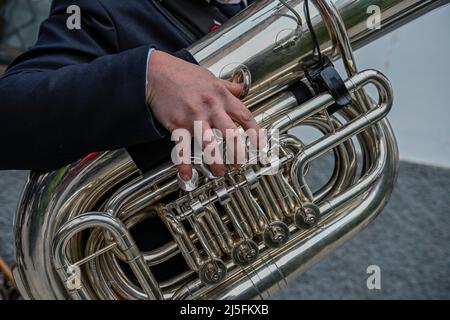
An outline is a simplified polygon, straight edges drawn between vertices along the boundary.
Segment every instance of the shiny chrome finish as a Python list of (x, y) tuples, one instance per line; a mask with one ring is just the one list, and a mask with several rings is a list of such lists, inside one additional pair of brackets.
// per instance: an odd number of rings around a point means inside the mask
[[(245, 100), (247, 104), (251, 106), (284, 89), (291, 83), (302, 77), (305, 69), (315, 61), (310, 33), (305, 22), (300, 27), (296, 16), (290, 11), (291, 7), (299, 14), (304, 22), (303, 0), (295, 0), (287, 1), (290, 8), (285, 7), (280, 1), (260, 0), (236, 16), (228, 23), (216, 32), (209, 35), (203, 40), (192, 46), (189, 50), (200, 64), (206, 67), (217, 76), (223, 78), (232, 78), (235, 70), (244, 67), (250, 71), (252, 83)], [(311, 9), (312, 23), (321, 43), (321, 52), (333, 59), (339, 57), (343, 46), (339, 44), (347, 37), (354, 50), (421, 15), (440, 6), (447, 4), (450, 0), (399, 0), (395, 1), (351, 0), (315, 0), (311, 2), (316, 6), (316, 10)], [(369, 15), (366, 10), (372, 4), (380, 7), (382, 25), (381, 29), (368, 29), (367, 22)], [(356, 71), (356, 65), (350, 65), (347, 58), (345, 65)], [(285, 48), (278, 50), (280, 43), (291, 43)], [(341, 28), (339, 38), (336, 37), (337, 27)], [(344, 53), (350, 54), (346, 47)], [(340, 20), (345, 23), (338, 26)], [(347, 17), (346, 22), (340, 17)], [(347, 36), (342, 37), (344, 30)]]
[[(124, 150), (100, 153), (50, 173), (40, 175), (32, 173), (22, 197), (15, 224), (17, 261), (14, 277), (23, 297), (33, 299), (226, 299), (269, 298), (273, 290), (282, 288), (293, 274), (301, 272), (362, 229), (383, 209), (392, 191), (397, 173), (398, 153), (395, 138), (385, 117), (393, 104), (393, 91), (386, 77), (374, 70), (358, 71), (352, 50), (419, 15), (449, 1), (433, 1), (313, 0), (312, 23), (318, 35), (322, 53), (334, 59), (342, 56), (348, 79), (344, 82), (353, 97), (353, 104), (331, 116), (326, 110), (334, 101), (330, 94), (324, 93), (300, 105), (288, 86), (304, 78), (304, 70), (315, 61), (310, 33), (305, 23), (302, 0), (260, 0), (219, 29), (188, 49), (197, 60), (217, 76), (244, 83), (243, 99), (261, 126), (280, 130), (280, 159), (266, 165), (248, 165), (240, 170), (230, 170), (225, 177), (216, 179), (205, 167), (197, 166), (195, 180), (186, 183), (177, 178), (175, 165), (167, 163), (142, 176)], [(148, 220), (161, 220), (171, 241), (147, 251), (139, 250), (130, 230)], [(307, 182), (308, 165), (327, 152), (334, 154), (334, 169), (329, 180), (316, 191)], [(186, 262), (186, 270), (161, 281), (153, 270), (173, 261), (177, 256)], [(380, 31), (366, 28), (367, 7), (373, 3), (381, 7), (383, 26)], [(314, 127), (322, 134), (321, 138), (307, 144), (291, 134), (290, 129), (300, 126)], [(68, 281), (78, 267), (81, 273), (79, 288), (68, 287)], [(376, 103), (365, 93), (364, 86), (374, 85), (379, 95)], [(357, 158), (362, 157), (363, 165), (359, 168)]]

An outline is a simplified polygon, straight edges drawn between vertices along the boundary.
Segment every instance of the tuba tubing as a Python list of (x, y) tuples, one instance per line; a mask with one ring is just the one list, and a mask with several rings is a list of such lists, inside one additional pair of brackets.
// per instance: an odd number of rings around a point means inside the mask
[[(398, 157), (397, 146), (391, 129), (387, 123), (381, 123), (383, 135), (380, 139), (380, 152), (377, 164), (367, 178), (363, 180), (352, 190), (320, 206), (320, 210), (323, 215), (334, 210), (334, 213), (321, 223), (318, 228), (306, 235), (300, 235), (289, 240), (286, 245), (289, 250), (275, 252), (269, 257), (262, 257), (252, 271), (252, 277), (241, 277), (230, 274), (229, 280), (221, 285), (219, 289), (197, 293), (200, 297), (192, 295), (193, 288), (199, 287), (199, 283), (192, 283), (183, 288), (174, 299), (188, 299), (192, 298), (209, 299), (269, 299), (273, 293), (288, 285), (288, 280), (305, 271), (312, 265), (344, 243), (365, 228), (379, 214), (386, 204), (392, 191), (391, 185), (397, 174)], [(349, 199), (354, 199), (355, 193), (365, 193), (363, 201), (355, 206), (353, 202), (346, 206), (342, 207), (342, 203)]]
[[(397, 172), (398, 152), (395, 138), (385, 116), (392, 106), (392, 89), (384, 76), (373, 70), (358, 72), (353, 58), (352, 47), (356, 49), (409, 21), (444, 4), (450, 0), (424, 0), (392, 1), (314, 0), (315, 10), (312, 14), (312, 23), (320, 42), (321, 52), (334, 60), (342, 55), (349, 78), (345, 84), (354, 94), (357, 103), (340, 115), (349, 122), (335, 130), (319, 114), (333, 102), (329, 94), (322, 94), (299, 106), (288, 86), (304, 77), (304, 71), (315, 59), (311, 37), (303, 21), (303, 0), (292, 0), (287, 2), (291, 8), (287, 8), (279, 0), (261, 0), (234, 17), (218, 31), (209, 35), (189, 48), (196, 60), (218, 77), (243, 81), (246, 89), (243, 100), (263, 126), (280, 128), (283, 132), (301, 122), (318, 123), (325, 136), (306, 147), (294, 137), (286, 136), (282, 141), (294, 152), (284, 157), (293, 163), (290, 168), (291, 186), (280, 178), (264, 180), (264, 190), (284, 190), (290, 194), (283, 210), (297, 205), (296, 198), (301, 199), (301, 205), (316, 203), (320, 219), (314, 228), (299, 231), (293, 224), (288, 227), (292, 237), (281, 247), (268, 249), (263, 243), (258, 245), (260, 257), (244, 270), (228, 261), (223, 267), (228, 269), (228, 274), (218, 286), (206, 286), (190, 271), (164, 283), (157, 283), (150, 271), (151, 267), (168, 259), (180, 252), (180, 243), (189, 245), (195, 242), (209, 240), (204, 221), (199, 219), (198, 236), (182, 232), (180, 238), (150, 252), (139, 252), (127, 231), (133, 223), (146, 217), (138, 211), (158, 201), (177, 189), (174, 166), (166, 164), (142, 176), (124, 150), (110, 151), (88, 157), (55, 171), (43, 174), (31, 173), (16, 213), (15, 228), (17, 264), (12, 273), (21, 294), (28, 299), (102, 298), (107, 299), (125, 298), (136, 299), (154, 298), (175, 299), (227, 299), (268, 298), (275, 289), (282, 288), (293, 275), (304, 270), (365, 227), (384, 207), (392, 191)], [(309, 162), (330, 149), (336, 150), (336, 162), (340, 167), (330, 181), (319, 193), (313, 194), (303, 179)], [(69, 257), (81, 257), (78, 263), (89, 263), (89, 285), (75, 291), (66, 290), (64, 268), (74, 263)], [(103, 242), (103, 235), (115, 241), (94, 254), (89, 262), (76, 244), (81, 239), (79, 232), (93, 226), (108, 231), (93, 231), (86, 248), (93, 249)], [(380, 6), (382, 26), (380, 30), (367, 28), (367, 7), (373, 4)], [(356, 150), (351, 140), (356, 134), (364, 156), (363, 177), (356, 176)], [(279, 216), (262, 219), (257, 214), (247, 220), (253, 223), (245, 233), (256, 233)], [(131, 266), (141, 287), (136, 287), (121, 270), (117, 260), (134, 261)], [(234, 242), (225, 231), (223, 240), (207, 250), (215, 259), (220, 244), (229, 251)], [(122, 187), (103, 205), (101, 212), (89, 212), (115, 185)], [(374, 104), (362, 88), (370, 82), (379, 90), (379, 102)], [(243, 199), (254, 200), (245, 188), (235, 194)], [(194, 270), (202, 260), (200, 256), (191, 256)], [(216, 219), (215, 223), (218, 230), (223, 230), (222, 221)], [(250, 200), (247, 206), (256, 208), (260, 204)], [(108, 285), (112, 280), (116, 284), (115, 294)], [(240, 219), (243, 211), (230, 212)], [(292, 9), (301, 14), (292, 16)], [(333, 124), (340, 124), (336, 117)]]

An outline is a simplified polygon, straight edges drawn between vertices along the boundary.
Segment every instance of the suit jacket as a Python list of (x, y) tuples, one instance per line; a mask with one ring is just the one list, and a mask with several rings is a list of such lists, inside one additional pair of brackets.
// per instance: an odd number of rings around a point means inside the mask
[[(51, 170), (74, 161), (92, 152), (126, 148), (143, 171), (168, 157), (171, 145), (168, 133), (159, 127), (145, 101), (146, 68), (149, 48), (153, 47), (187, 59), (193, 59), (183, 50), (195, 40), (167, 16), (162, 9), (151, 0), (55, 0), (52, 5), (49, 18), (42, 23), (36, 45), (15, 60), (0, 81), (0, 141), (1, 145), (0, 169)], [(74, 3), (81, 8), (81, 30), (69, 30), (66, 26), (68, 7)]]

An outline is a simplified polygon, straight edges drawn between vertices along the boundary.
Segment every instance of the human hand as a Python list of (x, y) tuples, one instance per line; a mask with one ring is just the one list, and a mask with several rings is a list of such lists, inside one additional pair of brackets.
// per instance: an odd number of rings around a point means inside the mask
[[(241, 125), (244, 130), (254, 129), (257, 134), (261, 132), (257, 123), (248, 109), (238, 98), (243, 88), (242, 84), (234, 83), (216, 78), (213, 74), (203, 67), (192, 64), (163, 52), (155, 50), (152, 54), (148, 71), (147, 102), (157, 120), (171, 133), (176, 129), (187, 129), (192, 137), (194, 133), (194, 121), (201, 121), (204, 136), (213, 129), (218, 129), (225, 138), (227, 129), (237, 132), (237, 128), (235, 122)], [(190, 180), (192, 176), (192, 165), (188, 163), (178, 164), (178, 170), (181, 178), (186, 181)], [(210, 171), (216, 176), (223, 176), (225, 172), (225, 166), (223, 162), (210, 164)], [(203, 149), (209, 145), (218, 143), (211, 134), (210, 137), (198, 142), (202, 145)]]

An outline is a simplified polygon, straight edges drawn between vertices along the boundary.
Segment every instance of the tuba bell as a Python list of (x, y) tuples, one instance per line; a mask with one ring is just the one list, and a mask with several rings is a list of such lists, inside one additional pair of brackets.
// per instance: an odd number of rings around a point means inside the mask
[[(263, 128), (278, 130), (279, 159), (264, 164), (249, 164), (240, 169), (230, 169), (224, 177), (215, 179), (205, 167), (197, 167), (197, 183), (187, 191), (178, 184), (176, 166), (168, 162), (142, 174), (124, 150), (96, 153), (55, 171), (43, 174), (31, 173), (20, 202), (15, 221), (17, 264), (12, 274), (23, 297), (32, 299), (266, 299), (289, 282), (290, 278), (303, 271), (367, 226), (384, 208), (392, 192), (397, 175), (398, 155), (396, 140), (386, 117), (393, 105), (393, 90), (387, 78), (376, 70), (358, 70), (353, 51), (401, 25), (450, 1), (412, 0), (383, 1), (367, 0), (259, 0), (188, 49), (194, 58), (217, 77), (243, 82), (244, 90), (241, 98)], [(339, 84), (332, 90), (317, 90), (312, 81), (318, 60), (330, 62), (342, 58), (346, 75), (343, 80), (334, 73), (327, 88)], [(321, 186), (313, 188), (307, 180), (310, 164), (326, 153), (333, 153), (332, 176)], [(145, 246), (137, 239), (136, 230), (150, 225), (164, 233), (164, 242)], [(292, 130), (307, 126), (320, 131), (320, 137), (308, 143)], [(368, 6), (380, 7), (382, 28), (369, 26)], [(315, 95), (306, 101), (298, 96), (299, 83)], [(340, 95), (338, 91), (347, 93), (349, 100), (338, 108)], [(368, 94), (367, 86), (375, 88), (375, 98)], [(167, 266), (180, 266), (174, 271)]]

